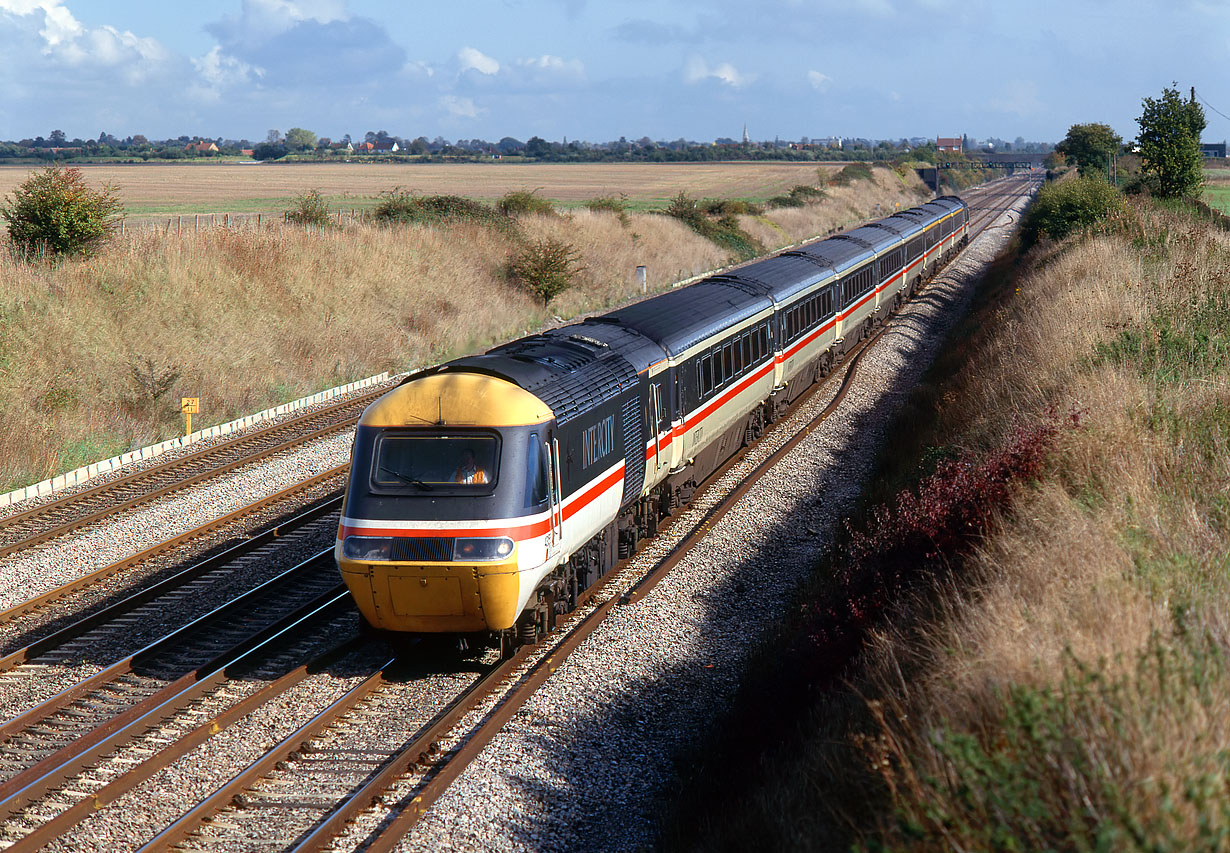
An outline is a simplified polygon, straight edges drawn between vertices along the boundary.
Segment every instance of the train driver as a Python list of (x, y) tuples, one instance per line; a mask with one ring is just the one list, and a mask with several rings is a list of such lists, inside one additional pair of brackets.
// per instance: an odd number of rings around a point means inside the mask
[(463, 450), (461, 461), (454, 474), (454, 481), (461, 484), (484, 484), (488, 482), (486, 470), (476, 463), (475, 453), (470, 447)]

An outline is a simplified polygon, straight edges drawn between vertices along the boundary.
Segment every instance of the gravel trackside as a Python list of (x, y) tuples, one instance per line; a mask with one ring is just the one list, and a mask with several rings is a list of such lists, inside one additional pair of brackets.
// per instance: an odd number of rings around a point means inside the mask
[[(1004, 215), (899, 315), (899, 319), (864, 357), (851, 391), (837, 411), (772, 470), (650, 594), (631, 606), (617, 608), (519, 712), (399, 846), (400, 850), (616, 851), (653, 848), (657, 835), (655, 815), (673, 780), (673, 761), (726, 705), (738, 682), (745, 657), (775, 618), (860, 493), (890, 419), (936, 355), (944, 334), (967, 309), (973, 284), (1010, 237), (1009, 216)], [(360, 843), (376, 822), (357, 825), (344, 846)], [(762, 456), (751, 453), (732, 481), (752, 470)], [(805, 408), (814, 414), (828, 401), (825, 394)]]

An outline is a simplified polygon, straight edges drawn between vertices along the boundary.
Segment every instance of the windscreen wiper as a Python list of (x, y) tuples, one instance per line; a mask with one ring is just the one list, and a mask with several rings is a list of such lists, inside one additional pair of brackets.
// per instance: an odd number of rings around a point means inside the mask
[(421, 480), (383, 466), (379, 466), (379, 470), (392, 476), (405, 483), (417, 486), (425, 490), (432, 490), (432, 486), (426, 483)]

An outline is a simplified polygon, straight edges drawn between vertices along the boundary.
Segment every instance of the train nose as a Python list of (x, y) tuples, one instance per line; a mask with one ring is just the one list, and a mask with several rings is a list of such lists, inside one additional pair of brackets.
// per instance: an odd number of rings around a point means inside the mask
[(520, 584), (516, 558), (505, 561), (475, 564), (455, 563), (426, 564), (366, 563), (344, 563), (341, 567), (342, 575), (365, 618), (377, 629), (404, 632), (466, 632), (510, 628), (516, 620)]

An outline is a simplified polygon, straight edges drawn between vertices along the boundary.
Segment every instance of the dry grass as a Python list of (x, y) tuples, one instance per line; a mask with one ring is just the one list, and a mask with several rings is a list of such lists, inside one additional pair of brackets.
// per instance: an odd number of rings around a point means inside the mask
[(898, 210), (908, 209), (931, 197), (912, 170), (903, 176), (890, 168), (872, 168), (872, 185), (863, 182), (825, 188), (824, 200), (799, 207), (772, 209), (764, 216), (738, 216), (741, 227), (764, 245), (775, 249), (818, 235), (842, 230), (867, 219), (891, 215)]
[[(766, 849), (1225, 849), (1230, 832), (1230, 401), (1230, 236), (1170, 210), (1143, 203), (1100, 235), (1037, 247), (1021, 267), (1028, 272), (1000, 284), (954, 342), (961, 366), (919, 396), (932, 422), (913, 414), (891, 445), (973, 452), (998, 447), (1015, 426), (1052, 410), (1078, 412), (1081, 428), (1064, 431), (1041, 480), (1018, 490), (1014, 507), (935, 589), (916, 588), (898, 601), (844, 681), (802, 700), (798, 728), (764, 764), (774, 770), (742, 808), (716, 815), (679, 849), (756, 846)], [(753, 691), (789, 706), (793, 688), (785, 674)]]
[[(1230, 753), (1227, 607), (1230, 603), (1230, 363), (1223, 323), (1230, 318), (1230, 238), (1168, 212), (1145, 207), (1136, 222), (1117, 233), (1039, 251), (1015, 298), (1002, 307), (979, 352), (946, 395), (941, 429), (969, 434), (975, 441), (1003, 433), (1011, 419), (1052, 407), (1081, 409), (1085, 428), (1066, 437), (1052, 464), (1054, 476), (1021, 495), (1018, 506), (969, 561), (970, 586), (960, 586), (920, 643), (888, 649), (887, 658), (909, 658), (911, 688), (881, 679), (878, 690), (891, 700), (881, 730), (888, 735), (883, 776), (892, 791), (895, 816), (882, 823), (896, 844), (924, 849), (940, 841), (964, 847), (1012, 839), (1026, 847), (1090, 842), (1100, 833), (1115, 844), (1191, 850), (1230, 830), (1230, 769), (1220, 757)], [(1013, 791), (1025, 800), (1002, 812), (1011, 773), (1030, 780), (1030, 790)], [(1211, 304), (1216, 319), (1202, 325), (1199, 312)]]
[[(602, 310), (639, 296), (635, 267), (646, 265), (651, 291), (727, 263), (726, 253), (675, 219), (655, 214), (596, 212), (581, 208), (558, 215), (526, 214), (510, 231), (473, 224), (383, 227), (361, 224), (321, 231), (281, 225), (177, 233), (163, 229), (130, 229), (93, 258), (64, 260), (53, 266), (27, 263), (0, 249), (0, 321), (0, 489), (16, 487), (178, 433), (178, 397), (201, 396), (202, 412), (195, 425), (207, 426), (383, 370), (398, 372), (483, 348), (564, 318)], [(556, 298), (548, 308), (508, 282), (504, 267), (520, 241), (550, 237), (575, 247), (582, 272), (576, 285)], [(730, 181), (731, 168), (706, 170), (713, 181)], [(205, 173), (214, 167), (179, 167)]]
[[(0, 276), (9, 284), (0, 299), (4, 323), (0, 336), (0, 483), (15, 485), (176, 433), (178, 396), (202, 397), (201, 425), (224, 421), (300, 395), (386, 369), (395, 372), (430, 363), (524, 333), (548, 320), (535, 300), (505, 282), (501, 266), (514, 245), (495, 231), (478, 227), (358, 229), (320, 233), (280, 226), (236, 231), (217, 229), (190, 235), (131, 232), (92, 259), (65, 261), (54, 267), (28, 265), (0, 252)], [(657, 216), (644, 230), (653, 235), (635, 246), (631, 234), (600, 219), (588, 239), (578, 239), (592, 278), (551, 308), (565, 314), (626, 299), (635, 286), (633, 259), (670, 272), (712, 267), (720, 258), (714, 246)], [(161, 377), (179, 374), (160, 395), (139, 377)]]

